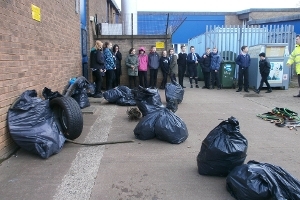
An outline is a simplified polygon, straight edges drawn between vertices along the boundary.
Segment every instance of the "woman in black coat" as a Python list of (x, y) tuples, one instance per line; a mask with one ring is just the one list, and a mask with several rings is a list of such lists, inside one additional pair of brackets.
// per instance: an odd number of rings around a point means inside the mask
[(162, 53), (162, 55), (159, 60), (159, 67), (161, 68), (163, 77), (161, 84), (160, 89), (165, 89), (165, 86), (167, 82), (167, 78), (170, 70), (170, 61), (168, 57), (167, 56), (167, 52), (165, 49)]
[(105, 71), (104, 67), (104, 63), (103, 50), (102, 52), (103, 43), (97, 39), (95, 47), (92, 48), (90, 54), (90, 68), (92, 69), (92, 73), (95, 78), (95, 86), (96, 84), (95, 92), (93, 97), (96, 98), (102, 98), (101, 86), (102, 84), (102, 75)]
[(120, 84), (120, 77), (122, 74), (121, 65), (122, 55), (119, 50), (119, 47), (116, 43), (113, 47), (113, 53), (115, 57), (116, 61), (115, 79), (115, 83), (114, 86), (119, 86)]

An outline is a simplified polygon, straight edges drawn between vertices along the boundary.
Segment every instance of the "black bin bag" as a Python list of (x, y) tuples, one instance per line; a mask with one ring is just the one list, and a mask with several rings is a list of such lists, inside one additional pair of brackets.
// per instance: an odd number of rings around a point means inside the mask
[(172, 144), (179, 144), (185, 141), (188, 137), (188, 130), (185, 124), (182, 119), (168, 109), (166, 108), (160, 108), (162, 109), (150, 113), (143, 117), (134, 129), (134, 133), (136, 138), (142, 140), (146, 140), (156, 138), (163, 141), (166, 141)]
[(112, 89), (105, 91), (103, 94), (104, 99), (105, 99), (110, 103), (116, 103), (118, 99), (119, 101), (120, 97), (121, 99), (123, 95), (121, 91), (116, 88), (112, 88)]
[(171, 82), (166, 84), (165, 90), (166, 102), (167, 102), (166, 107), (171, 110), (171, 111), (175, 113), (176, 112), (178, 108), (178, 104), (179, 104), (182, 102), (184, 94), (184, 91), (180, 84), (173, 79), (172, 78)]
[(155, 126), (158, 116), (159, 118), (160, 112), (154, 112), (150, 114), (149, 114), (142, 118), (136, 126), (134, 130), (134, 134), (137, 139), (143, 140), (147, 140), (155, 138)]
[(185, 123), (184, 123), (182, 119), (168, 109), (164, 108), (159, 111), (159, 116), (156, 121), (155, 126), (155, 130), (156, 138), (160, 140), (166, 141), (172, 144), (179, 144), (185, 141), (188, 137), (188, 130)]
[(183, 100), (184, 94), (184, 90), (179, 83), (172, 79), (171, 82), (166, 84), (165, 89), (166, 102), (169, 102), (171, 100), (177, 100), (177, 103), (180, 104)]
[(240, 133), (239, 123), (237, 119), (233, 117), (231, 117), (222, 122), (209, 133), (202, 143), (200, 151), (197, 157), (198, 172), (202, 175), (223, 176), (227, 176), (231, 170), (235, 167), (243, 164), (246, 158), (247, 152), (248, 143), (246, 138)]
[(170, 99), (166, 104), (166, 108), (167, 108), (173, 112), (174, 114), (178, 109), (178, 103), (176, 99)]
[(134, 96), (131, 91), (131, 89), (126, 86), (118, 86), (117, 89), (122, 93), (122, 97), (117, 100), (116, 103), (117, 105), (124, 106), (134, 106), (136, 105), (136, 101), (134, 100)]
[(134, 106), (136, 105), (136, 101), (134, 100), (134, 96), (131, 91), (131, 89), (126, 86), (120, 86), (113, 88), (104, 92), (103, 95), (104, 98), (110, 103), (114, 103), (121, 106)]
[(79, 105), (81, 109), (91, 106), (88, 98), (88, 91), (86, 90), (90, 90), (91, 86), (90, 88), (91, 83), (83, 76), (79, 76), (81, 77), (73, 78), (72, 78), (66, 86), (63, 92), (63, 95), (72, 97)]
[(81, 109), (85, 108), (90, 106), (90, 103), (88, 98), (88, 94), (85, 88), (76, 88), (75, 93), (71, 96), (79, 105)]
[(23, 149), (40, 156), (43, 158), (47, 158), (52, 155), (58, 153), (62, 148), (65, 142), (65, 138), (59, 130), (54, 120), (53, 114), (50, 108), (49, 104), (49, 100), (43, 100), (37, 97), (37, 94), (35, 90), (27, 90), (22, 94), (8, 110), (8, 125), (11, 136), (15, 143)]
[(134, 99), (136, 100), (136, 104), (143, 116), (147, 116), (146, 115), (155, 111), (161, 110), (164, 107), (161, 101), (161, 99), (159, 93), (157, 89), (144, 88), (140, 86), (137, 88), (132, 90), (132, 92), (134, 95)]
[(254, 161), (249, 161), (248, 163), (237, 167), (232, 170), (229, 174), (226, 179), (226, 189), (230, 192), (232, 196), (239, 200), (263, 200), (267, 199), (286, 200), (300, 200), (300, 182), (291, 175), (281, 167), (266, 163), (262, 163)]
[(46, 87), (45, 87), (42, 92), (43, 97), (46, 99), (52, 100), (53, 99), (58, 97), (62, 97), (62, 96), (58, 91), (54, 92), (50, 91), (52, 90), (50, 89)]

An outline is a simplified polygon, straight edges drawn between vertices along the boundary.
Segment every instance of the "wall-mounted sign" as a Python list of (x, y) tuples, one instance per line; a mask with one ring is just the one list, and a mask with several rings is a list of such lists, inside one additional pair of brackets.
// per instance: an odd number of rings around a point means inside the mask
[(41, 21), (41, 17), (40, 8), (32, 4), (31, 3), (32, 15), (32, 19), (33, 19), (40, 22)]
[(284, 57), (285, 51), (285, 46), (281, 46), (277, 47), (268, 46), (267, 48), (266, 46), (266, 57)]
[(156, 42), (156, 48), (162, 49), (165, 48), (165, 43), (163, 42)]

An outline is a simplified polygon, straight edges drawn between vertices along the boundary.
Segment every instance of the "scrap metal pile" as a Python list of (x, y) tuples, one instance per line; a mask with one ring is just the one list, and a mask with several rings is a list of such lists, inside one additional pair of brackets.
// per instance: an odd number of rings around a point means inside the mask
[(300, 127), (300, 118), (297, 113), (287, 108), (282, 108), (274, 107), (271, 112), (264, 113), (262, 114), (258, 114), (257, 117), (261, 118), (266, 121), (269, 121), (279, 127), (288, 127), (290, 130), (295, 129), (297, 132), (297, 127)]

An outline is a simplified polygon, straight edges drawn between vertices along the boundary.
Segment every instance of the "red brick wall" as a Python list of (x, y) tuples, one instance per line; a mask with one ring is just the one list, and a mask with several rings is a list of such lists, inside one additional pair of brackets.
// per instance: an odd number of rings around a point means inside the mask
[[(69, 79), (71, 77), (77, 76), (82, 74), (81, 66), (80, 43), (80, 14), (75, 13), (75, 1), (58, 0), (54, 1), (50, 0), (20, 0), (16, 1), (6, 0), (0, 1), (0, 93), (0, 158), (6, 158), (16, 147), (10, 138), (8, 131), (6, 119), (8, 109), (18, 96), (26, 90), (36, 89), (39, 96), (45, 86), (53, 90), (61, 92)], [(41, 8), (41, 23), (32, 19), (31, 3)]]
[[(106, 20), (107, 6), (107, 2), (106, 0), (102, 1), (92, 0), (91, 1), (87, 1), (88, 17), (87, 15), (88, 23), (87, 21), (88, 39), (88, 50), (89, 50), (95, 45), (95, 41), (94, 38), (96, 34), (96, 31), (95, 22), (91, 22), (89, 21), (89, 17), (92, 16), (96, 17), (96, 13), (97, 15), (97, 17), (98, 23), (103, 22)], [(92, 73), (89, 67), (89, 80), (91, 80)], [(89, 54), (88, 52), (88, 57), (90, 57)]]
[(94, 47), (94, 35), (96, 34), (95, 29), (95, 23), (89, 21), (89, 16), (96, 16), (94, 15), (97, 14), (98, 22), (99, 23), (105, 22), (106, 21), (107, 5), (107, 1), (105, 0), (104, 1), (90, 0), (91, 1), (87, 1), (88, 13), (88, 18), (87, 16), (88, 22), (89, 41), (88, 43), (89, 45), (89, 50), (93, 45)]

